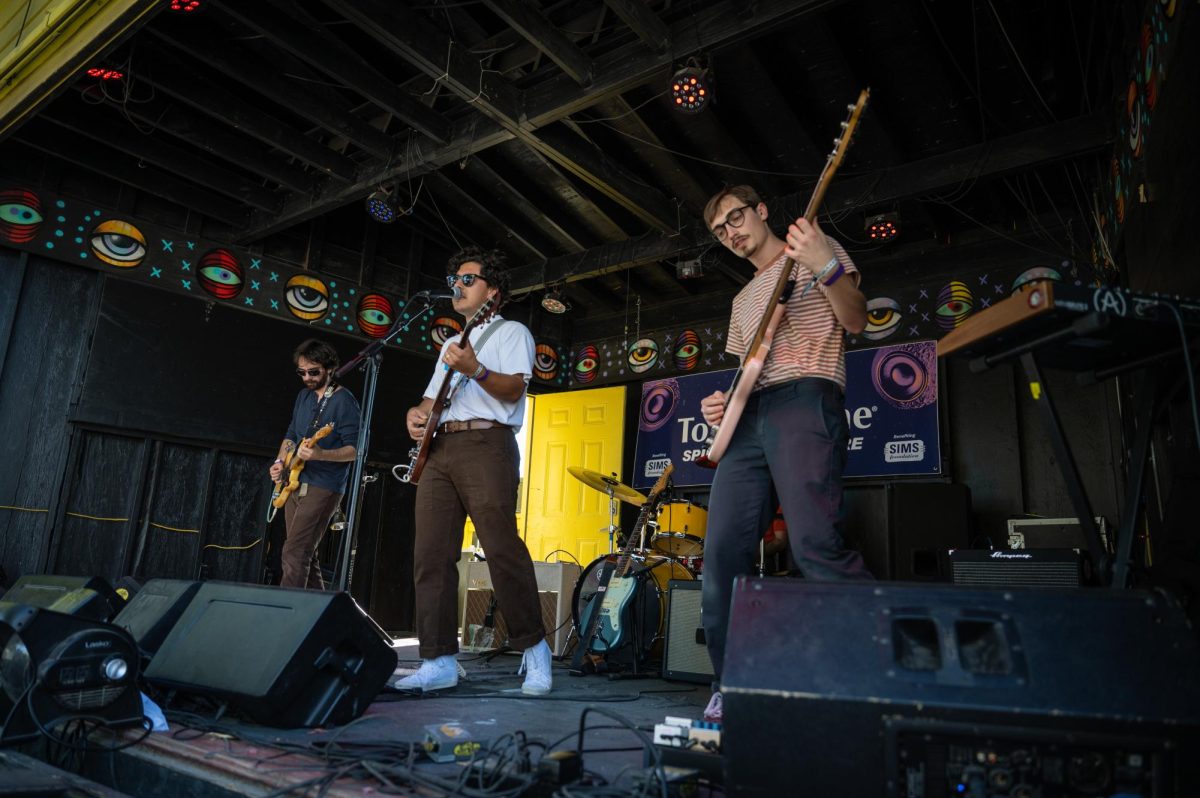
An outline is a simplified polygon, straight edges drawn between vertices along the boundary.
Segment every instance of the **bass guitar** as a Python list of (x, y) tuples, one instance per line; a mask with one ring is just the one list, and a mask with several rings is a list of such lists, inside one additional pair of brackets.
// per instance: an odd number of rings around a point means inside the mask
[(630, 642), (632, 606), (640, 581), (637, 573), (630, 571), (634, 561), (633, 553), (635, 544), (644, 549), (644, 532), (649, 519), (655, 517), (674, 468), (673, 463), (668, 462), (642, 507), (633, 531), (627, 541), (625, 549), (619, 556), (601, 566), (596, 596), (600, 598), (600, 604), (590, 615), (587, 632), (581, 639), (586, 640), (577, 659), (581, 663), (585, 656), (594, 667), (601, 663), (605, 654), (618, 649)]
[[(440, 416), (449, 405), (450, 389), (455, 371), (448, 369), (433, 403), (420, 440), (409, 452), (410, 462), (393, 467), (393, 474), (402, 482), (416, 485), (424, 468), (436, 430)], [(462, 333), (455, 343), (460, 346), (468, 341), (471, 331), (490, 317), (494, 311), (499, 293), (488, 300), (473, 314)]]
[[(726, 407), (720, 425), (710, 428), (706, 452), (695, 462), (704, 467), (715, 467), (726, 450), (743, 410), (769, 355), (774, 334), (786, 311), (786, 305), (796, 285), (791, 276), (795, 263), (789, 257), (780, 273), (766, 307), (764, 315), (726, 394)], [(849, 146), (869, 97), (869, 88), (860, 93), (856, 103), (848, 108), (850, 117), (841, 123), (842, 134), (836, 139), (805, 210), (804, 217), (811, 222), (815, 217), (828, 187)], [(797, 299), (802, 298), (817, 283), (815, 275)]]
[[(305, 466), (306, 461), (296, 456), (296, 449), (285, 453), (283, 460), (283, 472), (273, 491), (271, 502), (272, 509), (268, 518), (268, 523), (272, 520), (277, 509), (282, 508), (293, 491), (299, 487), (299, 477)], [(330, 422), (321, 427), (311, 436), (302, 440), (297, 449), (303, 446), (312, 446), (332, 432), (335, 423)]]

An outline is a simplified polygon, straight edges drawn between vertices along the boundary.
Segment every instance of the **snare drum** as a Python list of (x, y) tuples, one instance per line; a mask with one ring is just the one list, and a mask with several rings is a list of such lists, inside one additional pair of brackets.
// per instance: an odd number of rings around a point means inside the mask
[(604, 594), (598, 591), (601, 567), (608, 561), (619, 569), (626, 555), (616, 554), (602, 555), (586, 567), (575, 587), (572, 604), (573, 620), (580, 639), (586, 634), (583, 624), (590, 603), (608, 593), (615, 595), (623, 593), (627, 587), (632, 593), (625, 605), (626, 611), (605, 617), (591, 643), (591, 654), (611, 654), (635, 641), (642, 655), (657, 658), (662, 655), (666, 619), (668, 584), (670, 580), (693, 580), (693, 574), (674, 559), (653, 554), (634, 553), (626, 577), (614, 573)]
[(689, 502), (673, 502), (662, 505), (658, 514), (658, 533), (652, 538), (652, 545), (654, 549), (668, 555), (694, 557), (702, 556), (707, 523), (707, 511)]

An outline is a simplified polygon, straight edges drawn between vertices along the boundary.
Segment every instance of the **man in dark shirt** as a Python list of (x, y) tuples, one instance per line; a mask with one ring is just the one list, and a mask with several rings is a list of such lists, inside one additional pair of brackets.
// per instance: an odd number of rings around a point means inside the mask
[[(270, 471), (271, 480), (278, 481), (284, 474), (284, 458), (290, 451), (305, 464), (299, 476), (299, 487), (288, 496), (285, 506), (286, 537), (281, 553), (282, 587), (324, 589), (316, 550), (347, 485), (351, 461), (355, 460), (360, 416), (360, 405), (350, 392), (331, 380), (340, 362), (336, 351), (329, 344), (310, 338), (299, 345), (292, 355), (297, 374), (305, 385), (296, 398), (289, 428)], [(330, 433), (310, 445), (300, 445), (304, 439), (312, 437), (320, 428), (329, 423), (334, 424)]]

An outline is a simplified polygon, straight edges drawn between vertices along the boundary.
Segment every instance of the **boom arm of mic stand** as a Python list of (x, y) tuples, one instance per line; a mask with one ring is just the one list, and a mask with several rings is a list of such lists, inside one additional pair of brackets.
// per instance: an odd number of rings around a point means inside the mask
[(338, 380), (358, 367), (366, 370), (363, 391), (363, 400), (360, 406), (360, 423), (355, 456), (348, 485), (349, 493), (349, 502), (346, 514), (347, 525), (344, 530), (336, 582), (336, 586), (339, 591), (349, 592), (353, 576), (358, 524), (361, 513), (361, 501), (365, 486), (363, 475), (370, 439), (370, 428), (383, 348), (398, 334), (405, 331), (433, 307), (433, 303), (426, 299), (424, 307), (402, 324), (398, 321), (386, 336), (370, 343), (334, 373), (334, 379)]

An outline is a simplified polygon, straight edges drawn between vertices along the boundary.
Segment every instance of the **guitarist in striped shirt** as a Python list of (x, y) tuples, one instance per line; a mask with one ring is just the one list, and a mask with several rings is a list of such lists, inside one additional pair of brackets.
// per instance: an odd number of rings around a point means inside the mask
[[(750, 185), (727, 187), (710, 199), (704, 211), (705, 223), (717, 241), (756, 267), (755, 277), (734, 297), (726, 350), (743, 359), (767, 310), (768, 301), (787, 258), (794, 260), (795, 291), (774, 334), (771, 350), (716, 471), (709, 502), (708, 532), (705, 543), (702, 613), (707, 645), (715, 672), (714, 694), (704, 717), (720, 721), (723, 707), (718, 685), (722, 669), (734, 577), (754, 573), (758, 543), (771, 522), (776, 503), (772, 496), (773, 485), (788, 526), (790, 551), (805, 579), (871, 579), (859, 553), (845, 548), (842, 533), (842, 477), (849, 434), (844, 409), (844, 333), (862, 331), (866, 321), (866, 301), (859, 289), (859, 273), (843, 247), (802, 216), (788, 226), (785, 242), (768, 225), (768, 207)], [(702, 400), (701, 408), (707, 424), (720, 425), (728, 399), (720, 390)], [(802, 299), (799, 294), (815, 275), (818, 282)]]

